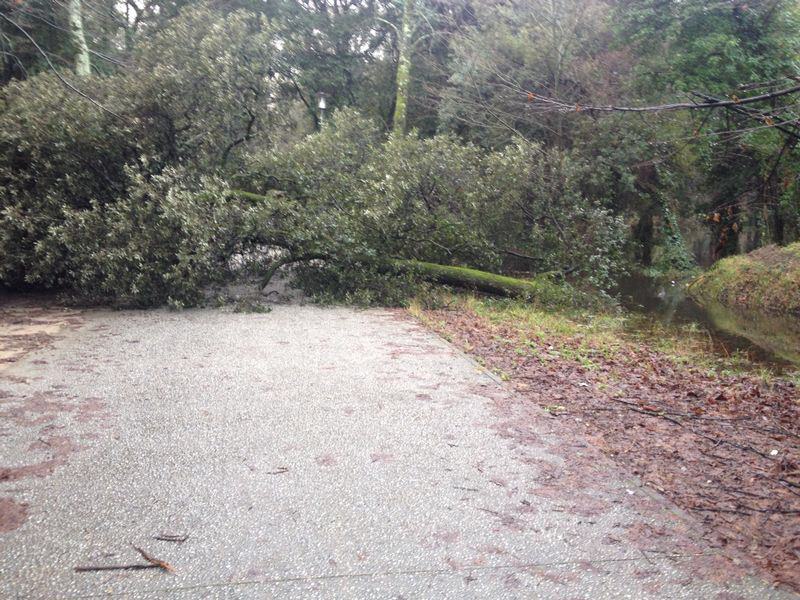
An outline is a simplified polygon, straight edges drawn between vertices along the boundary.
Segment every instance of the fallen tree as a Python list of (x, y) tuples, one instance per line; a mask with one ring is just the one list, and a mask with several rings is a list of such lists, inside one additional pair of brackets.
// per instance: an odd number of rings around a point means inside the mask
[(541, 295), (545, 282), (541, 280), (528, 280), (510, 277), (470, 268), (436, 264), (422, 261), (403, 259), (391, 259), (388, 264), (396, 270), (413, 272), (423, 280), (506, 297), (534, 298)]
[[(510, 298), (517, 298), (545, 304), (556, 303), (560, 304), (569, 303), (574, 292), (552, 281), (545, 275), (535, 279), (521, 279), (465, 267), (452, 266), (407, 259), (386, 259), (379, 262), (376, 270), (383, 273), (407, 273), (419, 280), (492, 295)], [(289, 254), (273, 261), (268, 265), (260, 282), (262, 289), (266, 287), (279, 270), (286, 266), (313, 261), (332, 261), (332, 257), (321, 254), (315, 254), (296, 256)], [(367, 263), (375, 261), (364, 260), (365, 268)]]

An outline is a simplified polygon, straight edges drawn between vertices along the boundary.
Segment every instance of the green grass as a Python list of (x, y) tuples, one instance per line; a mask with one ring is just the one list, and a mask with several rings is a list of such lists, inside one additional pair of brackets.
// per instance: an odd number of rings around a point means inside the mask
[[(450, 295), (447, 304), (450, 308), (457, 308), (473, 312), (491, 323), (512, 328), (516, 335), (510, 338), (497, 338), (500, 343), (513, 344), (516, 354), (568, 360), (579, 364), (589, 370), (597, 370), (604, 361), (624, 356), (628, 361), (632, 350), (636, 355), (643, 348), (656, 352), (664, 359), (672, 362), (677, 366), (698, 368), (716, 375), (747, 373), (769, 381), (774, 375), (768, 368), (753, 362), (746, 356), (734, 353), (729, 356), (720, 355), (708, 334), (702, 327), (692, 324), (679, 327), (663, 325), (643, 316), (610, 309), (592, 310), (563, 306), (555, 308), (536, 305), (517, 299), (488, 298), (465, 294)], [(414, 314), (425, 321), (425, 307), (413, 301), (410, 310)], [(799, 377), (800, 374), (784, 374), (790, 378)]]
[(731, 257), (721, 260), (705, 273), (694, 280), (688, 287), (689, 293), (701, 303), (717, 302), (728, 307), (765, 314), (779, 314), (800, 316), (800, 242), (783, 247), (769, 246), (755, 251), (749, 254)]

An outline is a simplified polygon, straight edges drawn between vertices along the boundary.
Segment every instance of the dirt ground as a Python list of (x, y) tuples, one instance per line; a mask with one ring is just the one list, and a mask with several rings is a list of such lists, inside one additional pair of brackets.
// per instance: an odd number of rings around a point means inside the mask
[(437, 310), (423, 312), (424, 321), (508, 380), (518, 392), (545, 409), (560, 422), (589, 437), (597, 447), (694, 517), (710, 545), (741, 553), (756, 563), (769, 578), (800, 591), (800, 395), (793, 382), (777, 380), (766, 382), (748, 375), (717, 375), (690, 365), (681, 365), (644, 346), (632, 343), (610, 356), (598, 351), (591, 367), (564, 357), (577, 340), (536, 339), (514, 323), (494, 323), (467, 309)]
[(60, 306), (53, 297), (45, 295), (36, 295), (22, 296), (18, 294), (8, 295), (0, 291), (0, 373), (32, 351), (47, 346), (66, 328), (75, 328), (82, 322), (79, 310)]

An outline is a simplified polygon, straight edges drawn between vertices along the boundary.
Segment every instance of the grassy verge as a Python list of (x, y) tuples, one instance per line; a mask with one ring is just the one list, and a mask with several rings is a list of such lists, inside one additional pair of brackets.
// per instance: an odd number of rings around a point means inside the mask
[[(441, 298), (434, 304), (427, 298), (419, 298), (410, 305), (410, 312), (419, 319), (430, 321), (436, 314), (426, 308), (444, 306), (474, 314), (488, 322), (515, 331), (516, 352), (522, 356), (540, 354), (543, 342), (547, 342), (546, 358), (572, 360), (590, 370), (599, 369), (607, 360), (617, 360), (644, 349), (653, 352), (676, 366), (700, 369), (710, 375), (750, 374), (769, 382), (775, 375), (773, 370), (740, 353), (725, 353), (702, 327), (692, 324), (680, 326), (666, 326), (643, 315), (635, 315), (598, 304), (593, 310), (562, 304), (537, 305), (514, 299), (487, 298), (461, 294)], [(800, 372), (788, 376), (800, 383)]]
[(700, 302), (717, 302), (735, 309), (761, 313), (800, 316), (800, 242), (783, 247), (769, 246), (744, 255), (723, 259), (689, 285), (689, 292)]

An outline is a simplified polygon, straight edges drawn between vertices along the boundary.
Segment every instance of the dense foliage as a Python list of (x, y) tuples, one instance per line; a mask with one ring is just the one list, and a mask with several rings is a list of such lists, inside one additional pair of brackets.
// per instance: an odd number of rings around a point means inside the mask
[[(248, 216), (221, 205), (218, 183), (205, 190), (209, 177), (226, 165), (242, 142), (269, 135), (270, 37), (259, 17), (238, 12), (218, 19), (206, 9), (185, 12), (136, 50), (137, 67), (119, 74), (92, 78), (92, 95), (103, 111), (61, 84), (48, 72), (0, 89), (0, 280), (14, 286), (65, 287), (97, 299), (117, 299), (138, 304), (159, 303), (171, 297), (196, 302), (200, 286), (217, 277), (213, 272), (227, 242), (214, 231), (229, 228), (228, 235)], [(207, 191), (199, 201), (192, 195)], [(166, 181), (159, 178), (169, 170)]]
[[(789, 0), (705, 4), (667, 1), (558, 0), (546, 3), (418, 0), (140, 1), (86, 0), (64, 4), (28, 0), (0, 3), (0, 282), (15, 287), (63, 288), (89, 299), (139, 305), (198, 302), (208, 286), (226, 281), (246, 267), (267, 272), (279, 262), (296, 262), (302, 284), (320, 294), (364, 301), (401, 301), (415, 281), (413, 273), (392, 271), (387, 260), (406, 259), (492, 270), (547, 272), (602, 289), (623, 269), (683, 270), (768, 243), (788, 243), (800, 237), (796, 93), (741, 108), (632, 114), (581, 108), (746, 97), (791, 86), (798, 76), (800, 8)], [(407, 131), (392, 131), (396, 106), (407, 106)], [(401, 61), (410, 61), (410, 81), (399, 81)], [(249, 196), (233, 191), (239, 188), (267, 196)]]
[(467, 265), (497, 271), (509, 253), (526, 257), (536, 271), (575, 272), (597, 286), (606, 286), (621, 264), (624, 229), (622, 222), (580, 191), (580, 179), (584, 168), (567, 153), (519, 142), (501, 152), (484, 150), (446, 133), (429, 138), (393, 134), (384, 139), (376, 125), (350, 111), (341, 111), (319, 131), (289, 149), (256, 155), (248, 166), (251, 188), (282, 192), (295, 203), (303, 221), (294, 225), (291, 250), (297, 257), (326, 255), (335, 259), (314, 270), (327, 272), (326, 285), (352, 294), (365, 280), (351, 271), (383, 270), (382, 258), (404, 258), (444, 264)]

